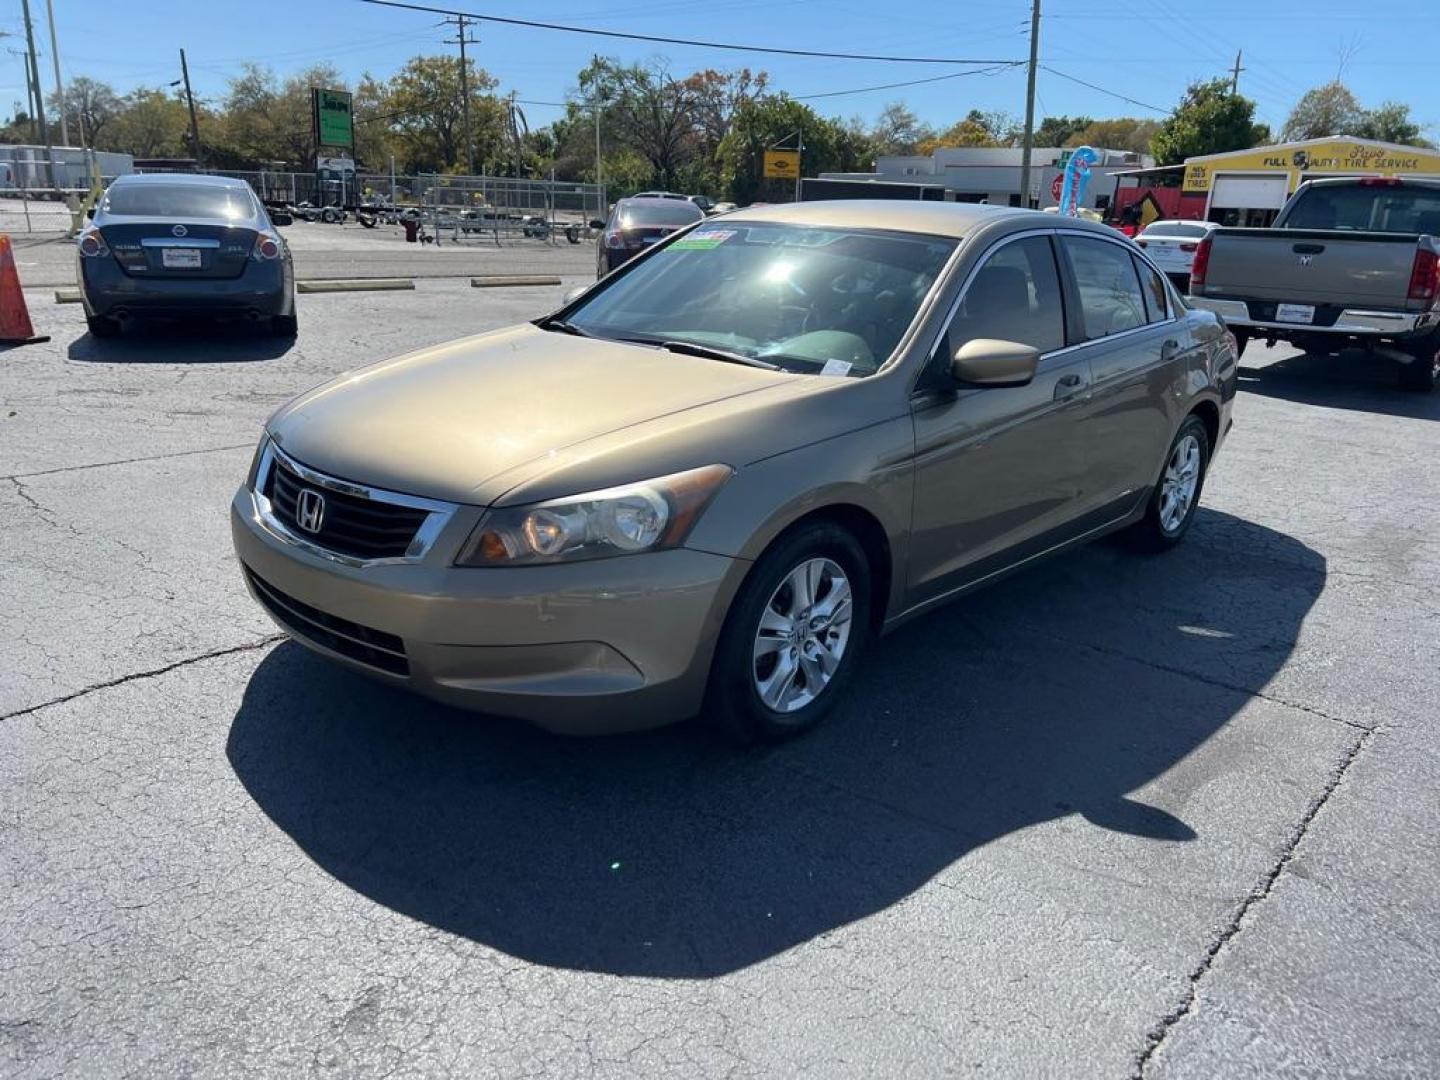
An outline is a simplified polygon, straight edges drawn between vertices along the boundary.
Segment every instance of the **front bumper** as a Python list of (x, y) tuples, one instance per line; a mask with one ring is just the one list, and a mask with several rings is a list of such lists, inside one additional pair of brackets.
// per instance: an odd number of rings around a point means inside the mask
[(748, 566), (743, 560), (683, 549), (569, 564), (498, 569), (456, 568), (449, 561), (480, 512), (462, 507), (423, 559), (350, 566), (297, 547), (271, 530), (247, 487), (231, 501), (232, 537), (251, 592), (285, 631), (309, 648), (380, 679), (459, 707), (528, 720), (546, 729), (567, 734), (595, 734), (647, 728), (696, 714), (701, 706), (715, 642), (731, 600)]
[(1279, 336), (1294, 334), (1335, 334), (1366, 337), (1406, 337), (1425, 332), (1436, 325), (1440, 318), (1435, 312), (1409, 313), (1360, 309), (1346, 309), (1340, 312), (1334, 323), (1326, 326), (1289, 322), (1266, 321), (1251, 318), (1247, 301), (1190, 296), (1191, 306), (1220, 315), (1227, 326), (1274, 332)]
[(128, 275), (110, 258), (79, 258), (78, 278), (84, 308), (87, 315), (185, 316), (199, 313), (272, 316), (294, 314), (293, 271), (286, 259), (250, 263), (238, 278), (149, 278)]

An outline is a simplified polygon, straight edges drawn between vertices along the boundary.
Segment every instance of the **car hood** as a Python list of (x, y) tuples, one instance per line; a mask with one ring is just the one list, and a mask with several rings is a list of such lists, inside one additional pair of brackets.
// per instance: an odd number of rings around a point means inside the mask
[(312, 468), (359, 483), (420, 496), (476, 505), (490, 505), (526, 475), (541, 472), (561, 460), (574, 460), (582, 444), (639, 425), (650, 425), (738, 397), (782, 390), (801, 378), (633, 345), (548, 332), (526, 324), (427, 349), (358, 370), (309, 391), (278, 411), (267, 427), (284, 452)]

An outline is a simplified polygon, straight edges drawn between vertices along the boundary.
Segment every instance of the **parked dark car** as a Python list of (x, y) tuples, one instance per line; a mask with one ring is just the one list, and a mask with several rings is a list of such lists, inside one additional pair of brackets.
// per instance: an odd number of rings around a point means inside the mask
[(599, 242), (597, 257), (597, 277), (602, 277), (652, 245), (680, 229), (704, 219), (705, 213), (691, 201), (666, 198), (634, 197), (617, 201)]
[(290, 223), (289, 214), (270, 215), (245, 182), (229, 178), (190, 174), (145, 174), (120, 176), (110, 185), (77, 241), (77, 275), (88, 326), (95, 337), (111, 337), (120, 332), (122, 320), (138, 317), (230, 316), (267, 319), (276, 334), (293, 337), (297, 331), (292, 257), (276, 227)]

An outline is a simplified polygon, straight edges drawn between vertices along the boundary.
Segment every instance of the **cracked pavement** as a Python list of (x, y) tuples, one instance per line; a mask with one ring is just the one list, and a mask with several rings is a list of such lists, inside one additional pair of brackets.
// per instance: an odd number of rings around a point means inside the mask
[(1421, 1077), (1440, 1073), (1440, 1024), (1433, 1006), (1440, 876), (1433, 850), (1440, 790), (1434, 461), (1440, 448), (1440, 399), (1404, 395), (1358, 361), (1299, 358), (1253, 346), (1245, 360), (1235, 428), (1207, 487), (1196, 529), (1178, 552), (1146, 560), (1105, 542), (1050, 562), (908, 626), (879, 645), (841, 712), (813, 737), (763, 752), (735, 752), (690, 728), (578, 743), (449, 710), (361, 680), (283, 641), (245, 594), (229, 546), (225, 509), (270, 409), (333, 372), (542, 312), (565, 288), (478, 292), (439, 277), (410, 292), (300, 297), (301, 338), (289, 349), (257, 334), (165, 330), (102, 344), (85, 337), (79, 310), (26, 294), (46, 344), (0, 353), (0, 909), (0, 1074), (7, 1076), (688, 1076)]

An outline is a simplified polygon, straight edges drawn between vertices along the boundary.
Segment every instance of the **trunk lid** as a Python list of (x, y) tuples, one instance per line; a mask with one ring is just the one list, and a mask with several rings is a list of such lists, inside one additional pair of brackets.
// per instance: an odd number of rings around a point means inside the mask
[(1217, 229), (1211, 234), (1212, 248), (1202, 295), (1346, 307), (1400, 310), (1407, 308), (1407, 293), (1417, 247), (1417, 237), (1405, 234), (1280, 228), (1276, 229)]
[(149, 278), (237, 278), (244, 272), (255, 244), (257, 229), (247, 226), (166, 220), (143, 222), (106, 222), (99, 230), (116, 261), (128, 276)]

